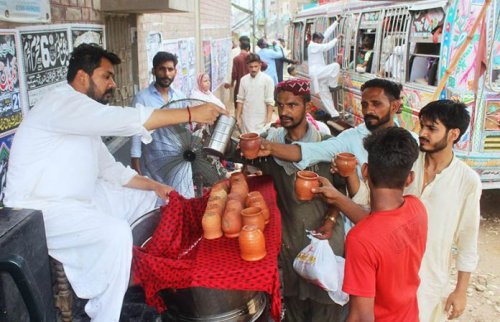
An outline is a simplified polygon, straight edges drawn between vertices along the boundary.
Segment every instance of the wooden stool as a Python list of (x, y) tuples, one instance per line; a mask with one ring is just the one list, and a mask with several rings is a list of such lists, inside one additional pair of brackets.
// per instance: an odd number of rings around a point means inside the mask
[(55, 306), (60, 312), (62, 322), (71, 322), (73, 319), (72, 315), (73, 295), (73, 291), (68, 280), (64, 271), (63, 264), (53, 258), (50, 258), (50, 263), (52, 271), (53, 281), (53, 293)]

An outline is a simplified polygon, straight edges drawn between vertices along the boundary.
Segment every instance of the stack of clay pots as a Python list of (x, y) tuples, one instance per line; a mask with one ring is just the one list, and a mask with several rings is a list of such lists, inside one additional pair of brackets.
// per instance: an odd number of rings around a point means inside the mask
[(203, 234), (204, 238), (209, 239), (215, 239), (220, 238), (223, 234), (221, 227), (222, 216), (225, 211), (228, 195), (227, 193), (228, 189), (227, 185), (222, 183), (214, 185), (210, 193), (209, 199), (202, 220)]
[(269, 222), (269, 209), (262, 195), (256, 191), (249, 193), (248, 187), (245, 176), (241, 173), (232, 173), (230, 180), (231, 189), (223, 182), (216, 184), (212, 189), (202, 221), (203, 230), (204, 232), (203, 236), (207, 239), (215, 239), (219, 238), (223, 235), (228, 238), (234, 238), (239, 237), (239, 241), (241, 256), (244, 260), (251, 261), (256, 261), (261, 259), (266, 256), (265, 240), (264, 235), (265, 224)]

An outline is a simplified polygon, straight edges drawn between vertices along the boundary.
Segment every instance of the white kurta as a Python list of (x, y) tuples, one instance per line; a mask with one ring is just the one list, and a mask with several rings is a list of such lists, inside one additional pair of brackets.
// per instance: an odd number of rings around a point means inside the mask
[(43, 214), (49, 252), (51, 256), (63, 263), (66, 274), (78, 297), (90, 299), (85, 310), (93, 321), (118, 321), (123, 298), (129, 281), (132, 252), (132, 241), (129, 223), (155, 206), (156, 198), (154, 193), (121, 187), (136, 175), (135, 171), (115, 161), (102, 141), (100, 136), (128, 136), (141, 133), (147, 142), (151, 137), (142, 125), (151, 114), (152, 109), (146, 108), (137, 109), (105, 106), (76, 91), (68, 84), (46, 95), (27, 115), (16, 132), (10, 155), (5, 201), (6, 206), (41, 209)]
[(241, 78), (239, 90), (236, 101), (243, 104), (242, 115), (242, 133), (247, 133), (251, 132), (260, 133), (264, 132), (266, 129), (267, 105), (274, 105), (274, 82), (268, 75), (260, 71), (254, 78), (249, 74), (248, 74)]
[[(311, 89), (313, 94), (319, 94), (321, 100), (324, 108), (333, 118), (339, 115), (338, 111), (335, 108), (329, 87), (337, 87), (338, 77), (340, 70), (340, 65), (337, 63), (326, 65), (324, 57), (324, 53), (332, 49), (338, 42), (337, 38), (336, 38), (326, 43), (316, 43), (311, 41), (308, 46), (308, 59), (309, 73), (312, 83)], [(336, 22), (327, 28), (324, 35), (325, 39), (328, 39), (333, 32), (337, 25)]]
[[(457, 271), (470, 272), (475, 270), (478, 260), (477, 244), (479, 228), (480, 210), (481, 183), (478, 174), (461, 161), (454, 157), (450, 165), (435, 177), (433, 181), (423, 189), (424, 175), (425, 153), (421, 152), (412, 169), (415, 173), (415, 181), (405, 189), (405, 194), (411, 194), (419, 197), (426, 207), (428, 214), (428, 233), (426, 249), (422, 262), (420, 272), (421, 284), (418, 291), (418, 297), (420, 316), (420, 321), (425, 322), (445, 321), (446, 316), (444, 310), (444, 305), (449, 293), (448, 284), (450, 276), (452, 246), (456, 247), (458, 252), (456, 263)], [(363, 204), (369, 202), (369, 191), (364, 183), (352, 201)]]

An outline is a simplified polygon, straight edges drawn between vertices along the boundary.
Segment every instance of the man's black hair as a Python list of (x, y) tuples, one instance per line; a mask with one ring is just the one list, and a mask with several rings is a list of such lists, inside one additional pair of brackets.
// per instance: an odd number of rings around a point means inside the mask
[(313, 41), (317, 39), (324, 39), (324, 35), (320, 32), (314, 32), (312, 36), (312, 39)]
[(289, 65), (287, 68), (288, 73), (290, 74), (297, 68), (293, 65)]
[(264, 38), (260, 38), (257, 42), (257, 46), (261, 48), (267, 48), (268, 45), (267, 44), (265, 39)]
[(261, 63), (262, 62), (259, 55), (254, 53), (250, 53), (246, 58), (246, 64), (251, 64), (249, 63), (257, 62)]
[(399, 127), (389, 127), (389, 128), (377, 130), (364, 139), (364, 146), (368, 153), (368, 175), (374, 187), (378, 188), (403, 189), (407, 178), (418, 155), (419, 151), (417, 143), (409, 131)]
[(121, 59), (115, 54), (104, 49), (96, 44), (81, 44), (72, 51), (69, 62), (67, 74), (67, 80), (70, 84), (75, 78), (78, 70), (82, 70), (86, 73), (91, 76), (94, 70), (100, 66), (102, 57), (108, 59), (113, 65), (117, 65), (121, 63)]
[(247, 36), (244, 35), (239, 37), (239, 41), (240, 43), (244, 41), (248, 42), (249, 44), (250, 42), (250, 38)]
[(241, 50), (248, 50), (246, 51), (250, 50), (251, 46), (250, 47), (250, 42), (248, 41), (241, 41), (239, 46)]
[(178, 59), (176, 55), (168, 52), (160, 51), (154, 56), (153, 61), (153, 68), (156, 68), (162, 64), (169, 61), (173, 62), (175, 68), (178, 62)]
[(368, 81), (364, 83), (361, 87), (361, 92), (369, 88), (380, 88), (384, 89), (384, 94), (391, 100), (399, 100), (402, 88), (402, 85), (398, 83), (386, 79), (376, 78)]
[(455, 143), (459, 141), (459, 140), (466, 131), (470, 123), (470, 116), (464, 103), (451, 100), (439, 100), (428, 103), (420, 110), (419, 117), (420, 120), (426, 120), (434, 122), (439, 121), (445, 126), (447, 130), (455, 129), (459, 129), (460, 133), (458, 137), (454, 142)]

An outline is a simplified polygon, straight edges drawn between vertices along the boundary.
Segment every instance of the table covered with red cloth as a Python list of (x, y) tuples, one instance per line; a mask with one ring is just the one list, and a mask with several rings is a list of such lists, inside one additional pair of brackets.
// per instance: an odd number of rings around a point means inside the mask
[(169, 204), (161, 209), (161, 218), (158, 226), (151, 239), (145, 247), (133, 247), (133, 279), (144, 287), (147, 304), (155, 307), (161, 312), (167, 308), (158, 294), (160, 290), (169, 288), (178, 289), (200, 287), (229, 290), (263, 291), (271, 295), (271, 313), (274, 320), (279, 322), (281, 310), (280, 286), (277, 263), (281, 240), (281, 222), (280, 213), (276, 203), (276, 194), (271, 177), (267, 176), (248, 177), (249, 190), (261, 192), (270, 210), (270, 220), (264, 231), (267, 254), (264, 259), (254, 262), (241, 260), (238, 239), (222, 237), (213, 241), (202, 238), (203, 233), (201, 224), (202, 218), (208, 199), (207, 193), (202, 198), (186, 199), (175, 192), (171, 192)]

